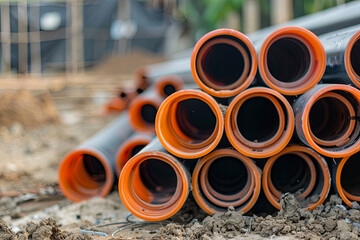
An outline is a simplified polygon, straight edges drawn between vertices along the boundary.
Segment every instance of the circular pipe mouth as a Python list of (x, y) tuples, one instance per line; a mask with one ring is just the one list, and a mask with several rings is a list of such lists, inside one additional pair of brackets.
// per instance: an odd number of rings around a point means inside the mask
[(172, 94), (180, 90), (184, 89), (184, 84), (183, 80), (179, 77), (174, 75), (169, 75), (159, 78), (156, 82), (154, 88), (157, 93), (164, 98), (166, 98)]
[(156, 133), (162, 145), (171, 153), (179, 157), (188, 159), (201, 157), (212, 151), (217, 145), (221, 139), (224, 125), (222, 113), (216, 101), (210, 96), (203, 92), (196, 90), (183, 90), (173, 94), (166, 99), (160, 107), (156, 119)]
[(261, 178), (259, 169), (256, 166), (249, 158), (232, 149), (220, 149), (212, 152), (204, 157), (197, 163), (192, 176), (192, 185), (194, 198), (200, 207), (206, 212), (211, 215), (217, 212), (226, 212), (229, 206), (234, 206), (236, 210), (245, 213), (249, 211), (255, 204), (260, 193), (261, 185)]
[(315, 34), (303, 28), (293, 26), (295, 27), (284, 27), (277, 30), (270, 34), (265, 40), (261, 47), (259, 55), (259, 70), (263, 79), (268, 86), (285, 95), (296, 95), (304, 93), (313, 87), (319, 82), (323, 75), (326, 67), (326, 55), (322, 44)]
[[(268, 200), (276, 209), (280, 210), (281, 208), (279, 202), (282, 194), (288, 192), (296, 194), (296, 197), (301, 200), (300, 205), (307, 204), (302, 208), (312, 210), (324, 202), (328, 194), (330, 187), (330, 179), (329, 170), (325, 161), (322, 157), (312, 150), (302, 146), (289, 146), (279, 153), (268, 159), (263, 170), (262, 184), (264, 192)], [(318, 196), (317, 202), (307, 202), (307, 198), (311, 199), (314, 196)]]
[(154, 97), (139, 96), (133, 100), (129, 108), (129, 115), (130, 123), (135, 130), (140, 132), (147, 133), (155, 133), (155, 121), (157, 112), (163, 100), (159, 97), (154, 96)]
[(360, 155), (358, 153), (351, 156), (343, 158), (340, 162), (336, 172), (336, 187), (340, 196), (346, 204), (350, 207), (352, 207), (352, 201), (360, 201), (360, 178), (359, 174), (360, 163), (359, 159)]
[(358, 31), (352, 36), (347, 45), (344, 56), (345, 66), (346, 71), (350, 79), (354, 84), (355, 86), (360, 87), (360, 68), (359, 64), (360, 60), (360, 31)]
[(255, 77), (257, 66), (257, 55), (254, 47), (251, 41), (243, 34), (237, 31), (229, 29), (219, 29), (208, 33), (199, 40), (195, 46), (191, 58), (191, 70), (196, 83), (207, 93), (213, 96), (220, 97), (230, 97), (239, 93), (248, 87)]
[(107, 196), (111, 190), (114, 182), (114, 177), (112, 173), (112, 169), (108, 161), (104, 155), (91, 148), (81, 148), (73, 150), (64, 157), (59, 167), (59, 186), (64, 195), (73, 202), (79, 202), (96, 196), (103, 197)]
[(340, 157), (349, 156), (356, 153), (359, 149), (360, 143), (359, 135), (360, 131), (360, 126), (358, 122), (359, 114), (360, 92), (356, 89), (352, 87), (344, 85), (337, 84), (335, 85), (329, 85), (323, 88), (312, 95), (306, 103), (302, 116), (302, 130), (308, 144), (319, 153), (329, 157)]
[(137, 136), (126, 141), (120, 148), (117, 154), (115, 165), (115, 169), (117, 174), (117, 176), (119, 176), (122, 169), (128, 160), (129, 160), (133, 157), (139, 152), (141, 151), (141, 149), (151, 142), (152, 138), (145, 135), (143, 136)]
[(180, 162), (170, 155), (160, 151), (151, 151), (141, 153), (130, 159), (121, 172), (119, 180), (119, 193), (122, 200), (127, 209), (136, 216), (144, 220), (153, 221), (160, 221), (168, 218), (177, 213), (186, 201), (189, 191), (189, 177), (187, 172)]
[(282, 95), (271, 89), (261, 87), (257, 87), (246, 90), (233, 99), (228, 108), (225, 117), (225, 130), (228, 138), (233, 147), (243, 154), (250, 157), (257, 158), (265, 158), (280, 152), (287, 144), (291, 139), (294, 127), (294, 117), (292, 109), (289, 103)]

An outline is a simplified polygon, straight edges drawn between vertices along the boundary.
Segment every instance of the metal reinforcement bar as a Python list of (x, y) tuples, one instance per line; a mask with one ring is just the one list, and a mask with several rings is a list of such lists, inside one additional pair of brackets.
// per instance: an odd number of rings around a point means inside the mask
[(127, 112), (124, 112), (111, 123), (92, 137), (67, 153), (62, 160), (59, 166), (58, 179), (59, 185), (61, 190), (66, 197), (72, 201), (77, 202), (97, 196), (104, 197), (110, 192), (116, 179), (115, 168), (115, 164), (116, 154), (119, 148), (133, 132), (133, 131), (129, 124)]

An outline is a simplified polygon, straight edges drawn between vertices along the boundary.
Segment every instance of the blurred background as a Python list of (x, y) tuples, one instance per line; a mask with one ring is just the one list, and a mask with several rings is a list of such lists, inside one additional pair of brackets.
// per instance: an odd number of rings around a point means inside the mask
[[(147, 63), (146, 59), (154, 60), (153, 55), (158, 57), (157, 61), (163, 58), (173, 57), (175, 53), (189, 55), (191, 48), (199, 38), (209, 31), (217, 28), (226, 27), (236, 29), (248, 34), (269, 25), (282, 23), (294, 18), (320, 11), (334, 6), (343, 4), (351, 0), (199, 0), (51, 0), (42, 1), (38, 0), (26, 1), (0, 0), (0, 11), (0, 71), (2, 75), (17, 74), (29, 74), (35, 76), (58, 73), (80, 73), (93, 68), (105, 61), (107, 68), (99, 68), (107, 73), (116, 66), (116, 71), (124, 73), (133, 71), (130, 62), (141, 63)], [(130, 55), (137, 55), (122, 62), (108, 59)]]

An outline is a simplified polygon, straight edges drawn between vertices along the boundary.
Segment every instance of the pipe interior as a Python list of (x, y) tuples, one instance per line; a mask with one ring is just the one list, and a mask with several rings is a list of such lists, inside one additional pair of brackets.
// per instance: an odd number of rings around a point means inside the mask
[(134, 156), (143, 149), (146, 145), (137, 145), (131, 149), (130, 154), (130, 158), (132, 158)]
[(350, 55), (350, 62), (352, 66), (353, 69), (358, 76), (360, 76), (360, 39), (358, 39), (354, 44), (352, 47)]
[(309, 122), (311, 130), (316, 137), (322, 140), (328, 141), (335, 140), (343, 136), (349, 127), (351, 119), (349, 118), (351, 117), (348, 109), (344, 103), (337, 98), (329, 97), (325, 97), (315, 102), (310, 111), (309, 118)]
[(267, 57), (267, 63), (270, 74), (276, 79), (282, 82), (288, 82), (286, 83), (294, 82), (298, 80), (304, 76), (308, 71), (311, 62), (310, 53), (308, 49), (303, 42), (297, 39), (289, 37), (285, 37), (277, 40), (271, 44), (268, 50)]
[(151, 124), (151, 125), (155, 124), (155, 120), (157, 112), (157, 108), (151, 104), (145, 104), (141, 107), (140, 112), (141, 117), (147, 124)]
[(83, 165), (86, 171), (89, 175), (92, 180), (100, 184), (105, 183), (106, 179), (106, 174), (105, 169), (103, 165), (100, 160), (93, 156), (92, 155), (84, 154), (82, 159), (83, 161)]
[(359, 172), (360, 168), (359, 154), (355, 154), (357, 155), (352, 155), (346, 162), (343, 167), (341, 174), (341, 184), (342, 188), (350, 194), (355, 196), (360, 197), (360, 176)]
[(124, 92), (121, 92), (120, 95), (121, 98), (124, 98), (128, 95)]
[(241, 191), (245, 186), (248, 178), (248, 174), (245, 165), (240, 161), (236, 158), (232, 157), (221, 157), (212, 162), (208, 170), (208, 179), (209, 183), (214, 190), (219, 193), (226, 195), (232, 195), (237, 193)]
[(275, 161), (270, 174), (271, 180), (275, 188), (279, 191), (283, 193), (289, 192), (294, 193), (300, 190), (305, 190), (310, 183), (311, 179), (311, 174), (310, 169), (306, 162), (299, 155), (291, 154), (285, 154), (281, 156)]
[(272, 138), (276, 133), (279, 127), (280, 119), (277, 111), (273, 103), (269, 99), (262, 97), (254, 97), (246, 100), (241, 106), (238, 112), (237, 117), (237, 125), (239, 130), (243, 137), (250, 141), (257, 142), (263, 142), (268, 140)]
[(174, 194), (176, 190), (177, 184), (177, 176), (173, 168), (167, 163), (163, 161), (155, 159), (147, 159), (140, 164), (139, 168), (141, 181), (148, 191), (153, 195), (152, 204), (162, 204), (168, 201)]
[[(230, 44), (226, 43), (218, 43), (210, 47), (204, 55), (200, 65), (209, 81), (218, 86), (225, 86), (230, 85), (234, 83), (239, 79), (242, 74), (244, 70), (244, 58), (241, 52), (237, 48)], [(248, 48), (241, 42), (241, 43), (248, 52)]]
[(206, 103), (201, 100), (197, 99), (187, 99), (178, 103), (176, 110), (176, 116), (173, 120), (177, 121), (179, 127), (183, 134), (192, 139), (192, 141), (197, 141), (201, 142), (209, 138), (212, 134), (215, 129), (217, 121), (214, 113), (210, 107)]
[(176, 89), (174, 85), (170, 84), (166, 84), (163, 88), (163, 92), (165, 95), (167, 97), (174, 93), (175, 91), (176, 93)]

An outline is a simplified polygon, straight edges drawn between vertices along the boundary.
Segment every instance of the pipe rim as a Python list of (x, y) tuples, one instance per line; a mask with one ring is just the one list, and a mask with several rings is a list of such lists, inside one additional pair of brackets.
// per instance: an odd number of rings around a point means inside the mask
[(150, 137), (142, 136), (138, 136), (134, 138), (131, 138), (124, 143), (119, 149), (116, 156), (115, 167), (116, 172), (118, 177), (120, 176), (120, 173), (122, 169), (126, 163), (131, 158), (130, 155), (132, 150), (136, 147), (142, 145), (146, 145), (150, 143), (152, 139)]
[[(178, 157), (188, 159), (201, 157), (212, 151), (218, 144), (222, 138), (224, 125), (223, 115), (216, 101), (212, 97), (205, 93), (198, 90), (182, 90), (171, 95), (161, 104), (156, 117), (155, 125), (158, 138), (166, 150)], [(216, 124), (213, 133), (205, 140), (197, 144), (187, 143), (182, 139), (181, 141), (176, 131), (174, 131), (170, 116), (174, 113), (173, 106), (182, 101), (188, 99), (197, 99), (203, 101), (209, 106), (216, 118)]]
[(350, 39), (346, 47), (344, 55), (345, 68), (346, 72), (348, 75), (353, 84), (357, 87), (360, 88), (360, 77), (355, 71), (351, 62), (351, 53), (354, 46), (356, 42), (360, 40), (360, 31), (357, 31)]
[(160, 105), (161, 105), (162, 101), (158, 96), (153, 97), (143, 96), (137, 96), (132, 102), (129, 107), (128, 113), (129, 117), (130, 123), (134, 130), (144, 133), (148, 133), (153, 134), (155, 133), (155, 129), (154, 124), (150, 124), (143, 120), (140, 114), (141, 110), (142, 107), (148, 104), (153, 106), (154, 107), (158, 110)]
[[(148, 221), (160, 221), (171, 217), (179, 211), (187, 199), (189, 192), (189, 182), (187, 174), (178, 161), (170, 155), (160, 151), (151, 151), (138, 154), (126, 163), (120, 175), (119, 182), (119, 194), (125, 207), (135, 216)], [(177, 176), (177, 186), (173, 196), (169, 200), (169, 201), (162, 204), (154, 204), (148, 203), (143, 200), (134, 192), (131, 175), (141, 163), (150, 159), (154, 159), (165, 162), (172, 167)]]
[(155, 90), (161, 97), (166, 98), (169, 96), (164, 92), (164, 87), (167, 85), (171, 85), (174, 87), (175, 91), (176, 92), (182, 89), (184, 89), (184, 81), (179, 76), (173, 75), (169, 75), (161, 77), (155, 82), (154, 87)]
[[(111, 167), (107, 159), (107, 157), (100, 152), (94, 149), (87, 147), (80, 147), (72, 150), (66, 155), (65, 155), (60, 164), (58, 170), (58, 180), (59, 186), (63, 194), (70, 200), (74, 202), (79, 202), (97, 196), (102, 197), (106, 197), (110, 192), (112, 188), (114, 180), (114, 175)], [(100, 191), (96, 194), (84, 194), (78, 191), (72, 185), (75, 183), (72, 179), (71, 169), (71, 165), (81, 160), (81, 156), (86, 154), (93, 156), (102, 164), (105, 170), (105, 181)], [(71, 179), (68, 179), (69, 175), (71, 175)]]
[[(294, 116), (292, 108), (288, 101), (279, 93), (272, 89), (261, 87), (255, 87), (246, 90), (235, 97), (231, 102), (227, 110), (225, 117), (225, 131), (228, 138), (231, 144), (236, 150), (245, 155), (254, 158), (264, 158), (269, 157), (279, 152), (284, 149), (291, 139), (294, 129)], [(255, 96), (259, 94), (263, 94), (270, 95), (278, 100), (283, 105), (286, 110), (287, 114), (287, 121), (286, 128), (278, 141), (262, 150), (263, 151), (259, 151), (259, 149), (254, 149), (243, 144), (237, 137), (232, 128), (232, 122), (234, 118), (234, 109), (236, 110), (237, 105), (239, 101), (243, 98), (247, 96)]]
[[(256, 51), (250, 39), (245, 35), (235, 30), (229, 29), (217, 29), (206, 34), (197, 42), (193, 50), (191, 57), (191, 69), (193, 77), (198, 86), (204, 91), (209, 94), (213, 96), (220, 97), (230, 97), (240, 93), (248, 87), (251, 83), (255, 77), (257, 70), (257, 56)], [(198, 73), (197, 66), (197, 60), (198, 54), (203, 45), (213, 38), (219, 36), (227, 36), (234, 37), (244, 43), (248, 49), (250, 53), (251, 63), (251, 67), (248, 76), (244, 82), (238, 88), (232, 89), (216, 90), (210, 87), (203, 83)], [(233, 85), (236, 86), (236, 84)]]
[(360, 102), (360, 92), (355, 88), (347, 85), (338, 84), (328, 85), (320, 89), (313, 94), (308, 100), (303, 111), (301, 121), (302, 129), (305, 138), (307, 142), (313, 149), (319, 153), (328, 157), (339, 158), (349, 156), (355, 154), (358, 150), (360, 146), (360, 137), (350, 146), (342, 150), (337, 151), (333, 151), (327, 150), (318, 145), (311, 137), (310, 130), (309, 119), (310, 111), (314, 104), (318, 99), (322, 95), (328, 92), (333, 91), (343, 91), (349, 93), (356, 99), (359, 104)]
[(275, 155), (268, 159), (264, 167), (263, 172), (262, 182), (263, 190), (266, 196), (269, 201), (276, 209), (281, 210), (281, 207), (278, 201), (274, 197), (270, 191), (270, 189), (267, 180), (270, 176), (271, 167), (278, 158), (283, 155), (294, 152), (300, 152), (305, 153), (313, 157), (318, 164), (324, 177), (324, 182), (320, 196), (318, 201), (314, 203), (309, 204), (304, 210), (314, 210), (318, 206), (324, 202), (330, 190), (330, 175), (328, 167), (325, 161), (321, 156), (311, 149), (300, 145), (296, 145), (294, 146), (290, 146), (286, 147), (283, 151)]
[[(340, 162), (336, 171), (336, 175), (335, 180), (336, 186), (338, 193), (345, 204), (352, 208), (351, 204), (352, 202), (351, 200), (356, 201), (360, 201), (360, 199), (358, 200), (355, 199), (359, 196), (357, 196), (350, 194), (342, 188), (341, 181), (341, 176), (344, 166), (351, 156), (347, 156), (347, 157), (342, 158)], [(352, 197), (356, 197), (355, 198), (350, 200)]]
[(210, 215), (212, 215), (217, 212), (220, 212), (208, 204), (203, 198), (200, 193), (200, 187), (198, 179), (199, 179), (200, 172), (204, 164), (213, 158), (217, 158), (217, 156), (229, 155), (234, 157), (238, 159), (246, 166), (248, 166), (251, 171), (255, 184), (253, 192), (249, 191), (251, 193), (253, 193), (248, 203), (239, 210), (243, 213), (248, 212), (255, 204), (260, 194), (261, 186), (261, 175), (260, 171), (255, 164), (251, 159), (232, 149), (219, 149), (212, 152), (204, 157), (200, 159), (195, 168), (192, 175), (192, 187), (193, 191), (192, 191), (194, 198), (197, 203), (204, 211)]
[[(317, 36), (310, 31), (301, 27), (293, 26), (279, 28), (271, 33), (265, 40), (260, 48), (259, 57), (259, 72), (266, 84), (273, 89), (285, 95), (296, 95), (304, 93), (314, 87), (320, 80), (325, 72), (326, 64), (326, 56), (324, 48)], [(293, 82), (289, 83), (285, 83), (274, 78), (269, 70), (267, 62), (267, 54), (270, 47), (274, 42), (285, 37), (289, 37), (297, 39), (306, 46), (310, 54), (310, 63), (309, 68), (304, 76)]]

